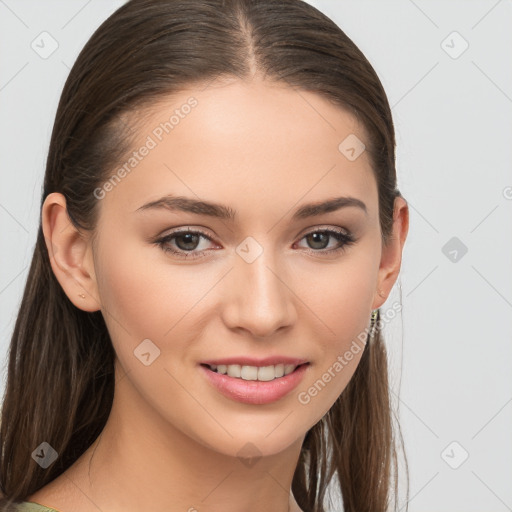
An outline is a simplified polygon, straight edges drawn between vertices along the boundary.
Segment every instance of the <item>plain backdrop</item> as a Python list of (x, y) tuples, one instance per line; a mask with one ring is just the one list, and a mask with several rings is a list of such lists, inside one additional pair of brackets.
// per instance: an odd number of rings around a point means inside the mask
[[(501, 512), (512, 510), (512, 292), (511, 280), (512, 212), (512, 127), (510, 122), (512, 110), (512, 5), (511, 1), (315, 0), (309, 1), (333, 19), (363, 51), (379, 75), (392, 106), (397, 138), (397, 163), (399, 187), (410, 205), (410, 230), (404, 251), (401, 275), (382, 312), (398, 301), (403, 312), (383, 327), (390, 356), (390, 373), (405, 442), (411, 480), (409, 506), (410, 512)], [(51, 130), (60, 93), (73, 61), (94, 30), (124, 1), (102, 0), (0, 0), (0, 249), (0, 350), (3, 394), (6, 376), (6, 355), (35, 242), (40, 212), (41, 186)]]

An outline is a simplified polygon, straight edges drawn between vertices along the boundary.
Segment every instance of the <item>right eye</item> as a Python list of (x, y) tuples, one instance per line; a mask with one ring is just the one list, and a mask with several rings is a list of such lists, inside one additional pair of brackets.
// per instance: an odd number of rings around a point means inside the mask
[[(210, 237), (201, 231), (185, 230), (177, 230), (155, 241), (155, 242), (164, 252), (173, 254), (178, 257), (182, 257), (187, 259), (191, 259), (205, 256), (204, 251), (206, 250), (195, 251), (201, 238), (212, 241)], [(174, 247), (177, 247), (177, 249), (170, 245), (170, 242), (174, 242)]]

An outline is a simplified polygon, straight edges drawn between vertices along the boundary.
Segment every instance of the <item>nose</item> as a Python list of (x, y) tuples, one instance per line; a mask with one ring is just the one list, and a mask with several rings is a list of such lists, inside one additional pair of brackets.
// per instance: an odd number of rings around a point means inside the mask
[(247, 331), (255, 338), (264, 338), (272, 336), (276, 331), (291, 326), (296, 318), (296, 309), (294, 303), (293, 285), (291, 277), (280, 267), (276, 267), (275, 259), (271, 257), (270, 251), (265, 251), (253, 262), (249, 263), (237, 255), (234, 265), (225, 284), (226, 295), (227, 299), (224, 305), (223, 312), (224, 322), (230, 329)]

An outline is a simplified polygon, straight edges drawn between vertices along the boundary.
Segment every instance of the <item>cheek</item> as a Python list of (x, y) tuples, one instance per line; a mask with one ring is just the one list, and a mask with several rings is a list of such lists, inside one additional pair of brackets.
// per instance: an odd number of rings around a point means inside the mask
[(104, 257), (102, 261), (101, 285), (100, 292), (102, 303), (107, 313), (109, 313), (130, 332), (136, 331), (140, 332), (144, 325), (154, 325), (157, 309), (154, 304), (159, 304), (159, 308), (164, 308), (166, 304), (161, 301), (155, 302), (158, 297), (159, 289), (155, 285), (151, 270), (145, 265), (140, 265), (136, 252), (128, 252), (124, 250), (121, 254), (130, 254), (129, 259), (122, 256)]
[(323, 327), (324, 336), (319, 336), (319, 341), (327, 351), (340, 350), (364, 329), (369, 322), (371, 305), (374, 294), (376, 271), (374, 267), (378, 266), (372, 258), (365, 257), (358, 251), (354, 251), (350, 256), (336, 264), (317, 269), (315, 273), (314, 282), (307, 281), (303, 282), (300, 296), (306, 298), (305, 302), (312, 313)]
[(346, 387), (357, 368), (364, 350), (370, 318), (369, 314), (374, 293), (376, 271), (374, 267), (378, 265), (373, 256), (363, 255), (360, 251), (354, 251), (344, 260), (340, 260), (339, 264), (330, 265), (316, 272), (314, 282), (303, 282), (300, 297), (307, 297), (306, 303), (311, 312), (310, 336), (315, 340), (316, 365), (309, 379), (301, 388), (297, 397), (299, 403), (307, 407), (310, 403), (312, 418), (318, 417), (327, 412)]
[(105, 246), (101, 258), (101, 266), (98, 273), (98, 285), (105, 318), (115, 344), (117, 339), (125, 339), (130, 337), (134, 346), (146, 338), (152, 339), (161, 349), (168, 344), (175, 333), (190, 322), (192, 309), (205, 293), (205, 283), (198, 280), (192, 271), (186, 271), (178, 265), (166, 265), (165, 256), (159, 253), (160, 249), (144, 247), (141, 242), (133, 243), (124, 243), (119, 237), (114, 243)]

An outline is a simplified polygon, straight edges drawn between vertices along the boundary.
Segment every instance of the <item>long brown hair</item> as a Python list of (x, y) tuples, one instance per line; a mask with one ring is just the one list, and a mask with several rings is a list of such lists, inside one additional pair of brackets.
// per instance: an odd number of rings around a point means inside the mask
[[(388, 243), (392, 232), (394, 201), (400, 194), (396, 184), (394, 124), (386, 95), (375, 70), (353, 42), (330, 18), (301, 0), (130, 0), (109, 17), (93, 34), (78, 57), (63, 88), (50, 141), (41, 206), (49, 193), (60, 192), (66, 197), (69, 218), (77, 229), (95, 231), (99, 206), (94, 191), (105, 182), (134, 142), (136, 115), (172, 93), (189, 86), (224, 77), (236, 77), (249, 80), (258, 75), (300, 90), (312, 91), (352, 113), (367, 132), (366, 147), (378, 187), (379, 217), (383, 243)], [(3, 494), (1, 508), (23, 500), (65, 471), (96, 440), (107, 420), (114, 396), (114, 351), (101, 311), (84, 312), (71, 303), (53, 274), (40, 221), (35, 248), (9, 350), (7, 379), (1, 414), (0, 437), (0, 489)], [(352, 379), (327, 414), (307, 432), (291, 487), (298, 505), (306, 512), (324, 512), (324, 497), (331, 482), (339, 482), (345, 512), (386, 512), (398, 490), (397, 441), (404, 444), (390, 398), (386, 350), (378, 322), (375, 335), (367, 344)], [(30, 455), (45, 440), (59, 453), (55, 462), (43, 470)]]

